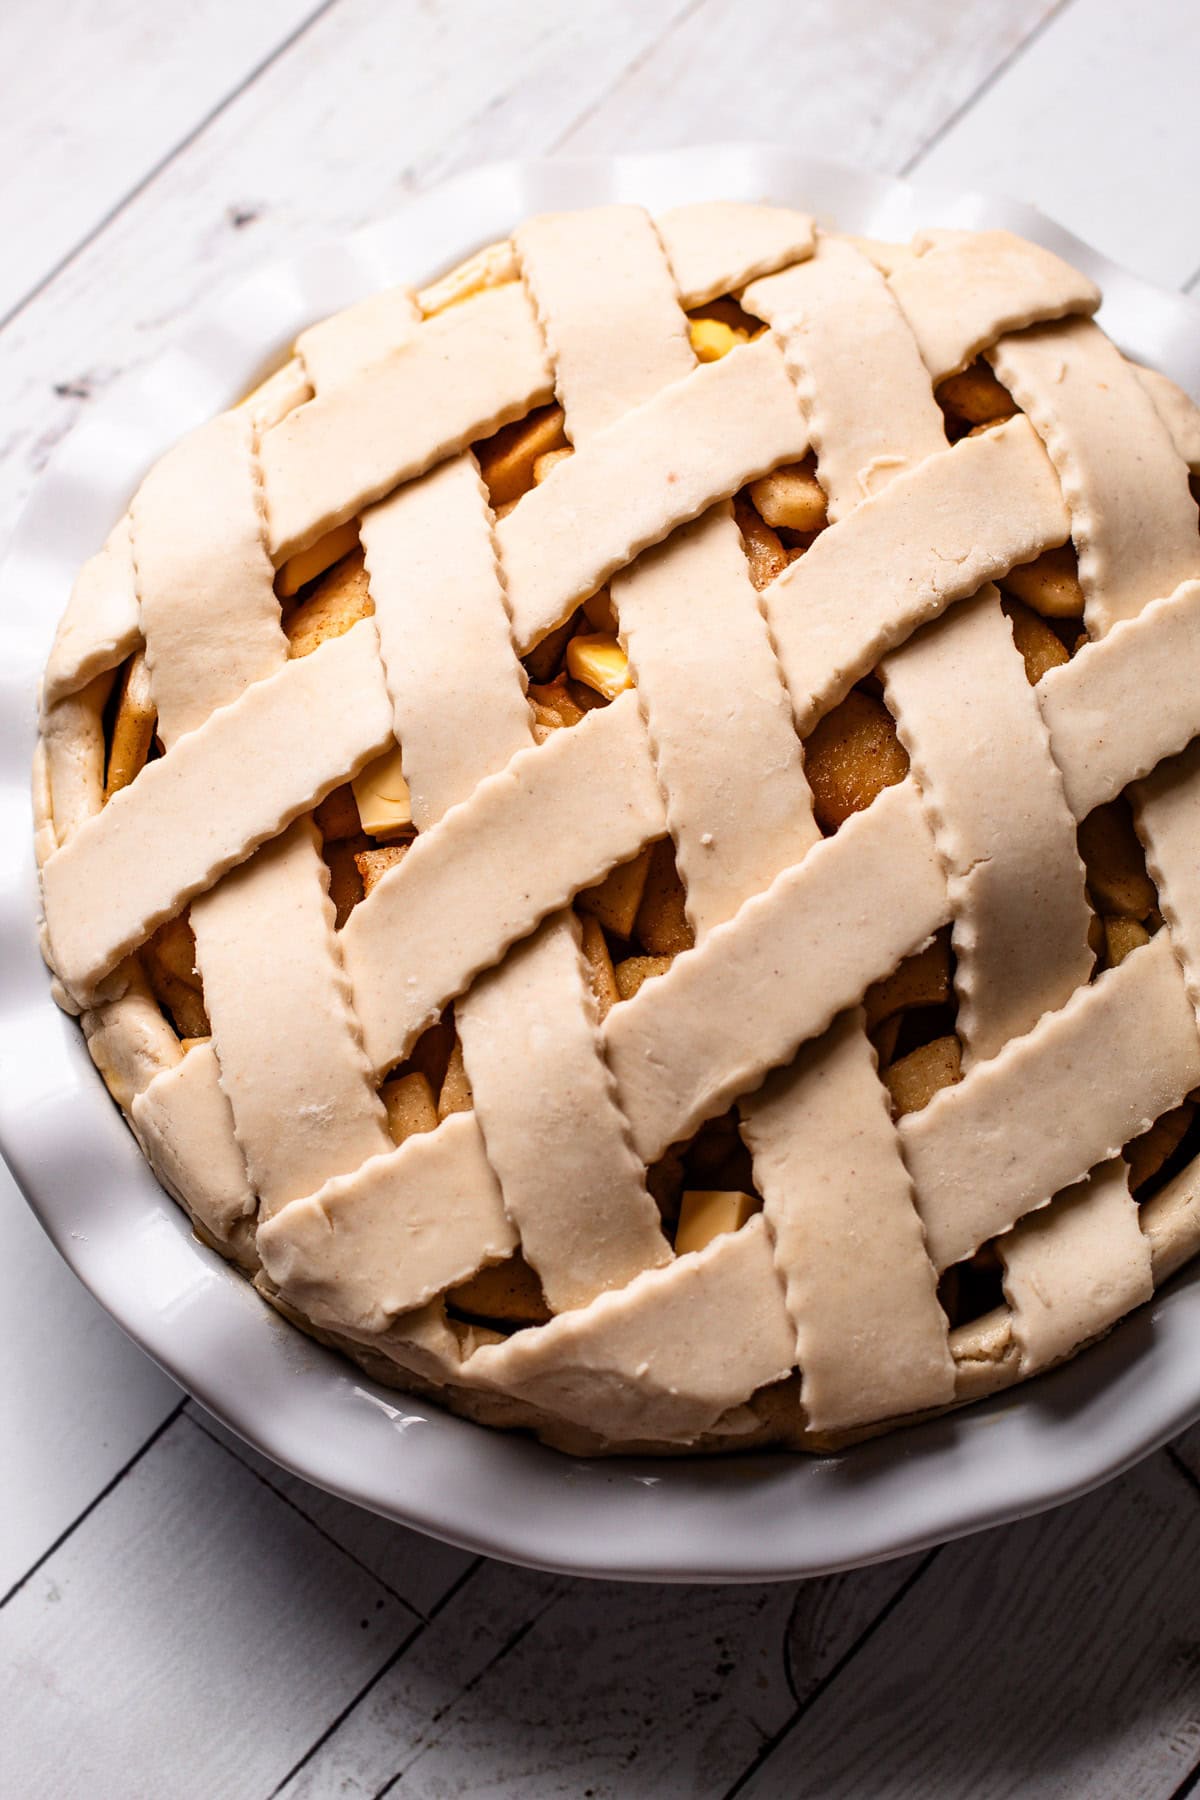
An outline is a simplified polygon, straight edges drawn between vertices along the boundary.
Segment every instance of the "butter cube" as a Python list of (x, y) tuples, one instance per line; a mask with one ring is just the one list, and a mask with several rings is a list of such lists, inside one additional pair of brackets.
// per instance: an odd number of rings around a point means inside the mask
[(753, 1196), (740, 1192), (691, 1190), (683, 1192), (675, 1241), (676, 1254), (680, 1255), (701, 1250), (720, 1235), (739, 1230), (758, 1209), (758, 1203)]
[(749, 341), (749, 334), (743, 329), (730, 326), (722, 321), (709, 318), (701, 318), (690, 323), (689, 334), (692, 349), (700, 362), (707, 363), (721, 359), (734, 348)]
[(566, 661), (569, 675), (611, 700), (633, 685), (627, 656), (614, 636), (606, 633), (575, 636), (568, 644)]
[(364, 831), (375, 836), (386, 836), (411, 826), (412, 816), (410, 790), (403, 774), (400, 747), (396, 746), (363, 769), (352, 781), (352, 788)]

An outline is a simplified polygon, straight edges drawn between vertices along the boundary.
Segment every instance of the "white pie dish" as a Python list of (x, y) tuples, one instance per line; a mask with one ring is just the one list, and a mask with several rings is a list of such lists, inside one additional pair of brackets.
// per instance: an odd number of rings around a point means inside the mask
[[(1191, 1377), (1196, 1283), (1185, 1276), (1097, 1351), (1031, 1389), (823, 1463), (770, 1455), (719, 1462), (573, 1463), (520, 1438), (501, 1437), (380, 1389), (276, 1321), (241, 1281), (191, 1240), (185, 1220), (161, 1193), (96, 1081), (75, 1028), (52, 1009), (33, 933), (32, 859), (21, 857), (0, 915), (10, 980), (0, 1032), (6, 1074), (0, 1103), (5, 1149), (51, 1234), (88, 1285), (140, 1343), (237, 1431), (301, 1474), (414, 1525), (518, 1561), (640, 1577), (746, 1579), (802, 1574), (879, 1558), (1052, 1503), (1113, 1473), (1200, 1413), (1200, 1378)], [(14, 843), (28, 843), (29, 696), (74, 567), (99, 541), (151, 457), (189, 426), (238, 395), (261, 370), (264, 346), (282, 348), (302, 325), (390, 279), (424, 279), (510, 227), (524, 213), (609, 198), (638, 199), (654, 208), (705, 196), (789, 199), (871, 236), (905, 236), (919, 224), (1006, 224), (1063, 252), (1106, 287), (1105, 323), (1124, 348), (1195, 390), (1200, 383), (1200, 319), (1189, 303), (1131, 278), (1021, 207), (928, 193), (755, 149), (705, 151), (600, 164), (509, 165), (462, 179), (340, 247), (269, 271), (206, 305), (173, 355), (108, 401), (72, 440), (42, 483), (17, 535), (4, 582), (3, 627), (10, 641), (2, 780)], [(101, 1192), (76, 1199), (85, 1168)]]

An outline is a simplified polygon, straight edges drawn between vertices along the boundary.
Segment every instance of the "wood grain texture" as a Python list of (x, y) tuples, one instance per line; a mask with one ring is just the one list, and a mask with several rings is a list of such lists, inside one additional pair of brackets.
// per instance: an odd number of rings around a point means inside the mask
[(967, 100), (998, 63), (1011, 54), (1051, 11), (1054, 0), (1005, 0), (1005, 5), (946, 5), (943, 0), (911, 0), (906, 6), (886, 7), (873, 0), (760, 0), (751, 8), (739, 0), (704, 0), (611, 90), (580, 116), (554, 147), (571, 152), (605, 152), (749, 138), (783, 143), (807, 152), (887, 171), (897, 168)]
[(994, 1800), (1016, 1796), (1088, 1796), (1088, 1800), (1170, 1797), (1200, 1754), (1200, 1521), (1195, 1488), (1163, 1457), (1158, 1457), (1073, 1507), (948, 1546), (839, 1679), (829, 1685), (743, 1789), (747, 1800), (768, 1796), (912, 1800), (932, 1794)]
[(1200, 9), (1161, 0), (1137, 8), (1120, 0), (1077, 0), (1056, 10), (1047, 27), (926, 153), (914, 158), (913, 173), (921, 178), (1005, 193), (1030, 202), (1114, 258), (1167, 285), (1181, 285), (1200, 271), (1200, 220), (1195, 203), (1194, 172), (1200, 153), (1200, 115), (1195, 104), (1195, 70), (1200, 51)]
[(0, 1445), (6, 1478), (0, 1482), (0, 1597), (7, 1593), (116, 1475), (179, 1402), (179, 1390), (119, 1330), (66, 1267), (28, 1209), (5, 1167), (0, 1163), (0, 1365), (7, 1374), (0, 1386)]
[(170, 1794), (178, 1800), (268, 1794), (325, 1725), (418, 1623), (416, 1615), (182, 1416), (0, 1614), (0, 1689), (4, 1694), (5, 1729), (0, 1735), (0, 1792), (27, 1800), (89, 1800)]
[[(326, 240), (395, 207), (411, 189), (485, 157), (545, 152), (584, 109), (669, 28), (687, 0), (617, 0), (604, 7), (549, 7), (478, 0), (430, 0), (421, 6), (380, 4), (380, 0), (337, 0), (118, 211), (0, 335), (0, 410), (6, 421), (0, 448), (0, 535), (3, 539), (38, 467), (89, 401), (120, 373), (149, 359), (178, 330), (180, 313), (215, 285), (273, 256)], [(109, 75), (131, 99), (127, 79), (115, 65)]]
[(311, 1485), (269, 1461), (193, 1402), (187, 1403), (187, 1417), (368, 1572), (382, 1585), (423, 1617), (429, 1617), (478, 1560), (470, 1554), (419, 1535)]
[(912, 1571), (908, 1562), (809, 1584), (698, 1589), (573, 1582), (487, 1563), (288, 1786), (286, 1800), (375, 1794), (389, 1781), (403, 1795), (553, 1796), (589, 1793), (601, 1800), (631, 1795), (720, 1796), (853, 1644)]
[(21, 251), (0, 259), (0, 319), (18, 304), (170, 153), (310, 14), (316, 0), (260, 0), (250, 8), (235, 0), (211, 0), (204, 6), (154, 9), (137, 0), (109, 0), (101, 7), (83, 0), (59, 0), (50, 7), (31, 0), (10, 0), (0, 11), (0, 64), (8, 78), (5, 107), (0, 108), (0, 166), (11, 172), (37, 161), (38, 181), (7, 179), (0, 187), (0, 241)]

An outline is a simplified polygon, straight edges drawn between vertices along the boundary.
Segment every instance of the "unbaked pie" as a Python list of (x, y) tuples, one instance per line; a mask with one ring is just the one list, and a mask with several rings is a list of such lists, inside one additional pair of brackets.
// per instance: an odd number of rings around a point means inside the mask
[(1048, 251), (1003, 232), (930, 231), (901, 246), (847, 239), (786, 208), (718, 203), (650, 216), (625, 205), (535, 218), (422, 292), (386, 290), (307, 330), (265, 385), (166, 453), (74, 587), (46, 672), (35, 783), (47, 961), (161, 1182), (278, 1309), (382, 1378), (571, 1449), (822, 1447), (995, 1390), (1061, 1360), (1106, 1330), (1199, 1248), (1200, 732), (1200, 414), (1171, 382), (1126, 360), (1092, 320), (1100, 293)]

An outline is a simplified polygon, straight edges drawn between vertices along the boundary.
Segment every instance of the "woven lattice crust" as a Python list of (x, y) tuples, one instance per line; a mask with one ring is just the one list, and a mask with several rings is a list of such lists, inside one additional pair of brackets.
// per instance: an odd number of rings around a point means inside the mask
[(826, 1447), (1033, 1375), (1105, 1331), (1200, 1246), (1200, 1185), (1187, 1126), (1200, 1077), (1200, 887), (1191, 850), (1200, 818), (1200, 532), (1188, 474), (1200, 461), (1200, 414), (1169, 382), (1126, 361), (1091, 320), (1100, 295), (1057, 257), (1004, 233), (929, 232), (903, 247), (851, 243), (784, 209), (717, 204), (651, 218), (633, 206), (538, 218), (420, 295), (393, 289), (310, 329), (265, 387), (167, 452), (75, 585), (46, 672), (35, 782), (47, 961), (159, 1178), (280, 1310), (389, 1380), (572, 1450)]

